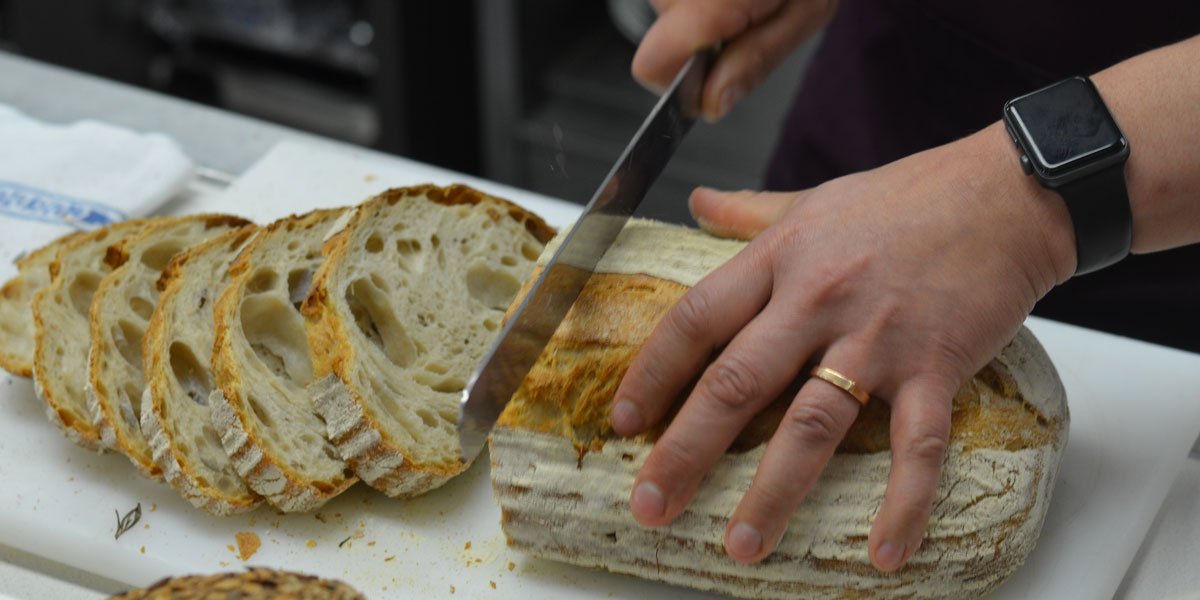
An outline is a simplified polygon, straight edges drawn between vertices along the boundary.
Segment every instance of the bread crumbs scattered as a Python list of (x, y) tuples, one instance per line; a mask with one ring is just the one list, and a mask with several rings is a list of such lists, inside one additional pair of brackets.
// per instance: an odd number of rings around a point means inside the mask
[(452, 585), (450, 586), (449, 587), (451, 595), (456, 593), (456, 589), (455, 586)]
[(509, 563), (508, 561), (507, 567), (508, 571), (512, 572), (515, 569), (516, 565), (515, 563), (510, 561)]
[(140, 548), (140, 552), (141, 554), (145, 554), (145, 546), (141, 546)]
[(149, 511), (150, 512), (155, 512), (157, 509), (157, 505), (156, 503), (152, 503), (150, 508)]
[(236, 552), (236, 551), (233, 545), (226, 545), (226, 548), (231, 552)]
[(310, 539), (306, 541), (306, 546), (311, 549), (311, 548), (315, 548), (317, 544), (316, 544), (315, 540), (311, 539)]
[(365, 176), (364, 177), (364, 181), (368, 183), (374, 182), (377, 178), (375, 175), (367, 175)]
[(465, 543), (464, 550), (470, 550), (472, 545), (472, 541), (468, 541)]
[(389, 562), (394, 560), (395, 558), (395, 556), (390, 556), (386, 558), (385, 557), (384, 562)]
[(372, 540), (367, 543), (368, 547), (372, 547), (376, 545), (376, 541), (374, 540)]
[(256, 532), (236, 532), (235, 537), (238, 549), (238, 555), (241, 560), (245, 561), (255, 554), (261, 546), (261, 540)]
[(326, 518), (323, 514), (318, 512), (314, 516), (315, 519), (323, 523), (327, 523)]
[(489, 581), (489, 584), (492, 589), (497, 589), (497, 586), (495, 582), (493, 581)]

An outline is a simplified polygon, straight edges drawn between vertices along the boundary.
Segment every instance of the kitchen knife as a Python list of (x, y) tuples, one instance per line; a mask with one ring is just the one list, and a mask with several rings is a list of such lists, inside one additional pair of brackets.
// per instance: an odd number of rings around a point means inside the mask
[(569, 310), (598, 263), (672, 156), (698, 116), (703, 82), (716, 52), (706, 51), (697, 54), (688, 61), (658, 101), (584, 209), (582, 215), (563, 237), (562, 242), (509, 319), (481, 365), (473, 374), (462, 396), (458, 421), (458, 430), (464, 460), (472, 460), (482, 448), (495, 422)]

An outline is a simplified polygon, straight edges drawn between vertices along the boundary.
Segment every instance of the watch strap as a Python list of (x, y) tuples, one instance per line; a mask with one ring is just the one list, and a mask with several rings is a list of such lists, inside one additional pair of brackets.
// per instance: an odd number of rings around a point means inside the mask
[(1077, 266), (1075, 275), (1089, 273), (1111, 265), (1125, 258), (1130, 253), (1132, 238), (1132, 216), (1124, 174), (1123, 162), (1056, 188), (1065, 201), (1073, 223), (1077, 256)]

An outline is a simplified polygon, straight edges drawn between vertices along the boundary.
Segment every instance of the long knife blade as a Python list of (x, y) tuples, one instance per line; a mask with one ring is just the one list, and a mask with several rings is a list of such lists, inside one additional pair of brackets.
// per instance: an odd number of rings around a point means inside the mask
[(503, 409), (539, 356), (577, 298), (597, 264), (667, 164), (698, 116), (702, 85), (714, 52), (702, 52), (692, 57), (663, 94), (584, 209), (581, 217), (565, 235), (561, 244), (508, 321), (485, 359), (472, 376), (461, 398), (458, 429), (464, 460), (471, 460), (479, 453)]

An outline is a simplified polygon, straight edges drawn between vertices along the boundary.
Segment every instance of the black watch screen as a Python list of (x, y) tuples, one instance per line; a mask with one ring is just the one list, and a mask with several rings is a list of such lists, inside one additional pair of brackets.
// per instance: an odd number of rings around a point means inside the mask
[(1094, 85), (1086, 78), (1074, 77), (1010, 101), (1005, 105), (1006, 121), (1014, 140), (1026, 151), (1022, 161), (1025, 170), (1036, 172), (1045, 184), (1052, 186), (1064, 184), (1121, 161), (1127, 156), (1128, 148), (1125, 140)]

